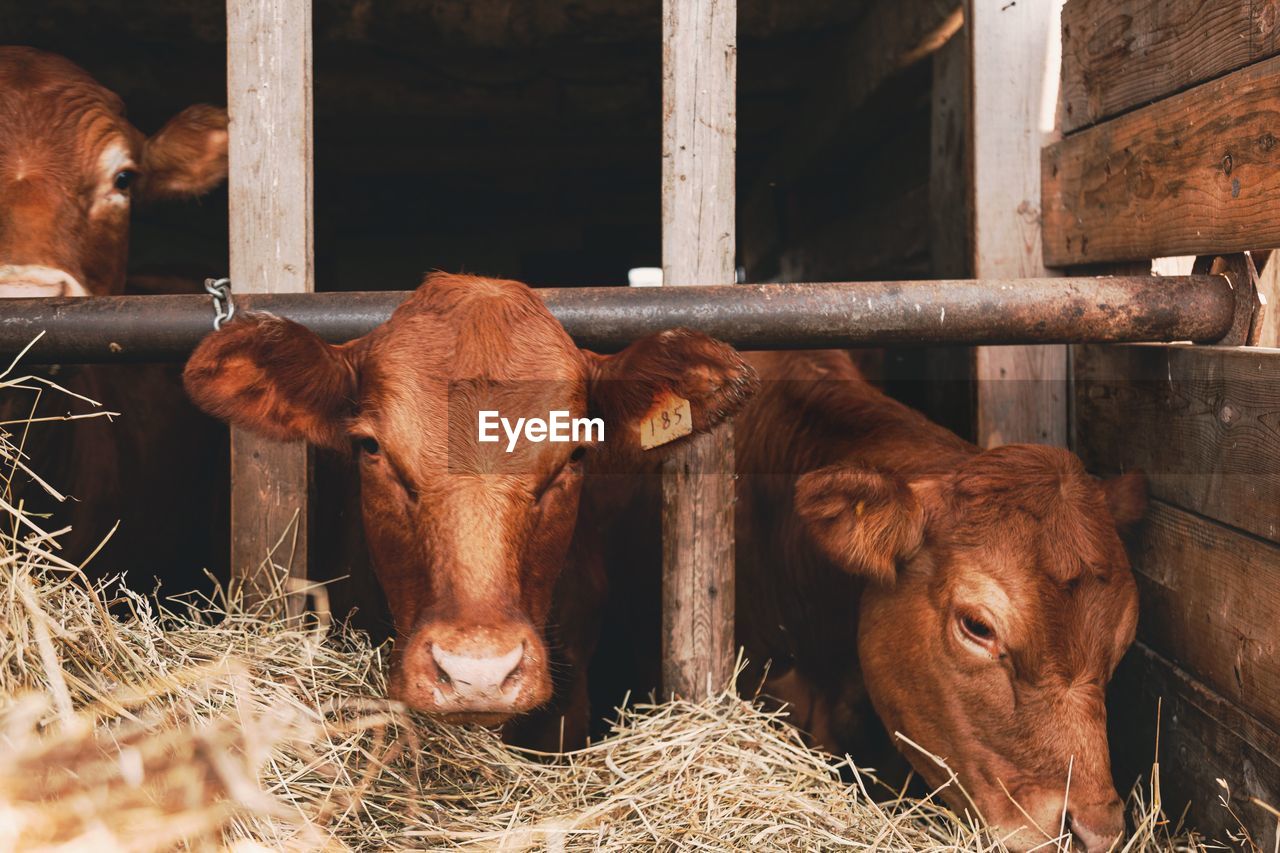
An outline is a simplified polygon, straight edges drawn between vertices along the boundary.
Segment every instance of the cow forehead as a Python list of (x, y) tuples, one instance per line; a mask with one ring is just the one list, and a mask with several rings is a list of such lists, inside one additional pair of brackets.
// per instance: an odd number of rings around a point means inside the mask
[(992, 536), (985, 545), (952, 551), (935, 583), (941, 600), (955, 606), (977, 608), (996, 621), (996, 629), (1011, 645), (1021, 670), (1030, 674), (1049, 668), (1069, 676), (1103, 670), (1113, 661), (1117, 646), (1127, 642), (1126, 626), (1135, 616), (1137, 604), (1136, 586), (1126, 564), (1110, 575), (1087, 574), (1065, 584), (1037, 565), (1031, 553), (1011, 541)]
[(93, 168), (104, 156), (124, 160), (136, 156), (142, 137), (125, 119), (123, 104), (117, 96), (97, 83), (78, 67), (60, 57), (22, 49), (0, 48), (0, 157), (10, 172), (34, 169), (42, 171)]
[[(581, 415), (586, 399), (586, 363), (578, 349), (536, 296), (515, 282), (436, 274), (367, 341), (361, 359), (360, 422), (380, 428), (410, 453), (438, 463), (459, 462), (458, 453), (476, 453), (477, 419), (481, 410), (495, 411), (507, 418), (546, 416), (555, 409)], [(519, 452), (533, 455), (525, 463), (546, 456), (547, 447), (523, 448)], [(470, 465), (469, 469), (492, 470), (490, 465)]]

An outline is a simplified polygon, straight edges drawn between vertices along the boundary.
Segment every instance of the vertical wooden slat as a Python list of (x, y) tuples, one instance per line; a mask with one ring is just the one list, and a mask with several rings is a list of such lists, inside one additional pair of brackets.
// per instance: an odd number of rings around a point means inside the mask
[[(663, 152), (662, 207), (664, 284), (669, 285), (732, 283), (735, 279), (736, 0), (663, 0)], [(690, 697), (725, 686), (731, 677), (734, 655), (733, 438), (728, 425), (674, 449), (666, 464), (663, 493), (663, 690)]]
[[(1040, 148), (1052, 140), (1060, 59), (1059, 16), (1062, 0), (1011, 3), (1006, 0), (966, 0), (966, 28), (969, 32), (972, 75), (972, 108), (974, 275), (979, 278), (1041, 277), (1053, 274), (1043, 266), (1040, 214)], [(1066, 348), (1062, 346), (979, 347), (976, 353), (977, 387), (977, 440), (983, 447), (1022, 441), (1065, 445), (1067, 437)]]
[[(313, 292), (312, 41), (311, 0), (228, 0), (228, 100), (230, 116), (230, 277), (237, 292)], [(300, 444), (278, 444), (232, 429), (231, 554), (233, 573), (250, 581), (250, 589), (259, 592), (275, 578), (256, 572), (283, 537), (283, 542), (270, 561), (299, 577), (307, 573), (308, 448)]]

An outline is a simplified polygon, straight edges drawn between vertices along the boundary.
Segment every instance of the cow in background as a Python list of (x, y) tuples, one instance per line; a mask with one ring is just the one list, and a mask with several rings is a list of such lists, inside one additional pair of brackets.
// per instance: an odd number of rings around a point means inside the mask
[[(224, 109), (197, 104), (181, 112), (149, 138), (127, 121), (123, 101), (66, 58), (25, 47), (0, 47), (0, 297), (69, 297), (161, 292), (197, 292), (199, 284), (175, 278), (126, 279), (131, 208), (136, 204), (200, 195), (220, 185), (227, 175), (227, 115)], [(122, 527), (92, 566), (102, 569), (128, 569), (167, 578), (166, 588), (176, 592), (195, 582), (202, 567), (225, 564), (225, 525), (218, 527), (219, 512), (225, 518), (225, 464), (226, 430), (194, 410), (182, 391), (178, 367), (157, 365), (111, 367), (59, 366), (52, 379), (122, 415), (114, 424), (102, 419), (43, 425), (33, 431), (26, 448), (33, 470), (71, 496), (67, 503), (56, 504), (36, 485), (20, 489), (31, 510), (52, 513), (55, 527), (70, 522), (74, 531), (63, 540), (65, 558), (82, 560), (119, 519)], [(35, 414), (56, 417), (77, 406), (55, 393), (45, 393)], [(7, 399), (4, 420), (12, 422), (32, 413), (33, 400)]]
[[(1089, 851), (1107, 850), (1124, 829), (1124, 812), (1110, 772), (1104, 688), (1135, 635), (1138, 598), (1120, 534), (1144, 515), (1146, 482), (1139, 472), (1100, 482), (1087, 474), (1077, 457), (1060, 447), (1013, 445), (982, 451), (874, 389), (843, 352), (751, 354), (763, 389), (737, 419), (738, 511), (738, 634), (752, 661), (773, 661), (764, 690), (790, 703), (797, 721), (819, 745), (878, 767), (875, 741), (897, 732), (947, 762), (968, 795), (952, 784), (943, 793), (956, 810), (976, 808), (1011, 849), (1022, 850), (1045, 844), (1063, 826)], [(895, 745), (932, 787), (945, 784), (948, 772), (916, 747), (898, 739)]]
[[(579, 349), (532, 290), (518, 282), (435, 273), (381, 326), (347, 345), (330, 345), (297, 323), (264, 315), (244, 316), (207, 337), (192, 355), (185, 372), (186, 387), (200, 408), (241, 428), (278, 440), (301, 440), (355, 457), (359, 472), (361, 509), (371, 562), (391, 610), (397, 639), (390, 693), (415, 708), (452, 720), (500, 723), (543, 708), (541, 731), (526, 726), (519, 740), (553, 748), (560, 744), (562, 714), (566, 747), (584, 742), (589, 715), (585, 680), (604, 594), (603, 566), (576, 535), (584, 478), (653, 464), (680, 439), (648, 451), (640, 449), (640, 427), (655, 406), (676, 397), (688, 402), (692, 435), (707, 431), (734, 413), (753, 391), (754, 373), (731, 348), (700, 334), (678, 330), (649, 335), (610, 357)], [(489, 410), (505, 418), (598, 417), (605, 434), (566, 442), (521, 440), (513, 447), (480, 441), (479, 416)]]

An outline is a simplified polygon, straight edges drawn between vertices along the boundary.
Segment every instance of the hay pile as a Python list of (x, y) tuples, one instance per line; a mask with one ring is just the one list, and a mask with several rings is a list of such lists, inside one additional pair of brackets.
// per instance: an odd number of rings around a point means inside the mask
[[(1000, 844), (935, 802), (902, 799), (877, 804), (868, 793), (873, 779), (805, 747), (779, 717), (727, 693), (698, 702), (637, 705), (621, 713), (611, 737), (578, 753), (543, 757), (513, 750), (486, 729), (442, 727), (383, 700), (386, 649), (316, 616), (285, 618), (278, 601), (251, 610), (233, 593), (159, 603), (110, 581), (93, 587), (56, 552), (56, 535), (13, 505), (7, 482), (25, 465), (19, 448), (25, 425), (7, 422), (0, 447), (6, 465), (0, 529), (0, 849), (127, 851), (170, 850), (351, 850), (471, 848), (505, 850), (686, 849), (809, 849), (813, 848), (999, 850)], [(1171, 839), (1156, 807), (1141, 806), (1140, 831), (1124, 849), (1185, 849), (1199, 845)], [(35, 387), (41, 380), (4, 376), (0, 389)]]

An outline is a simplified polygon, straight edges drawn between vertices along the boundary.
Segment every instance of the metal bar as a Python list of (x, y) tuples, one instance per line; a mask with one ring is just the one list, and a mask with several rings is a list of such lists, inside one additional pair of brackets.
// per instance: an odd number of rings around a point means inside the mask
[[(698, 329), (743, 349), (793, 349), (855, 346), (1129, 342), (1182, 340), (1214, 344), (1230, 331), (1237, 306), (1229, 280), (1218, 274), (1171, 277), (1135, 276), (1073, 278), (738, 285), (679, 288), (549, 288), (536, 291), (579, 345), (604, 352), (615, 351), (644, 334), (676, 326)], [(28, 358), (33, 362), (171, 361), (184, 359), (212, 326), (213, 312), (209, 296), (149, 295), (60, 299), (9, 299), (0, 304), (0, 354), (15, 355), (43, 330), (46, 334)], [(338, 342), (360, 336), (386, 320), (409, 292), (236, 295), (237, 311), (265, 310), (307, 325), (329, 341)]]

